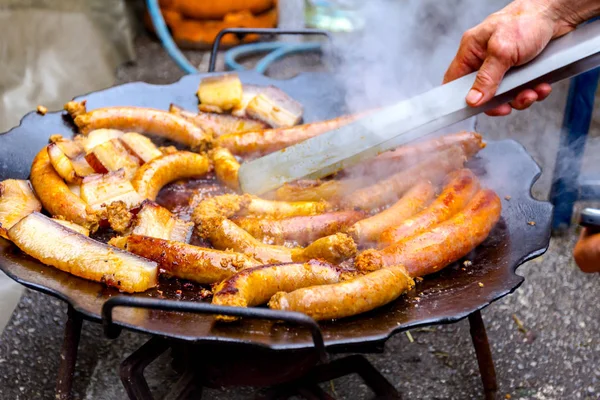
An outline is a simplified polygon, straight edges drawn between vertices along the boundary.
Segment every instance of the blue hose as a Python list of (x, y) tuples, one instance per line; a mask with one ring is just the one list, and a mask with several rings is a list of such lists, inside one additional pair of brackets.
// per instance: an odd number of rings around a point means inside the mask
[(164, 48), (176, 64), (187, 74), (195, 74), (199, 72), (189, 61), (182, 52), (181, 52), (172, 38), (163, 17), (157, 0), (146, 0), (147, 8), (156, 33)]
[[(255, 70), (259, 73), (264, 74), (268, 67), (277, 60), (290, 54), (312, 51), (320, 51), (321, 47), (320, 43), (291, 43), (269, 42), (265, 43), (256, 43), (238, 46), (233, 48), (226, 52), (225, 57), (225, 64), (230, 70), (242, 71), (246, 69), (236, 61), (237, 57), (245, 54), (272, 51), (257, 63)], [(163, 47), (176, 64), (187, 74), (195, 74), (199, 71), (194, 67), (180, 50), (172, 38), (163, 17), (157, 0), (146, 0), (147, 8), (156, 33)]]

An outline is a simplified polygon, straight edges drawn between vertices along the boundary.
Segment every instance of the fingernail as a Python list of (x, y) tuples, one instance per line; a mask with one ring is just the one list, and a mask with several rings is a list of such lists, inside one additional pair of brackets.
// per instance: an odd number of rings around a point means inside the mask
[(483, 93), (475, 89), (471, 89), (466, 97), (466, 102), (471, 105), (475, 105), (482, 99), (483, 95)]

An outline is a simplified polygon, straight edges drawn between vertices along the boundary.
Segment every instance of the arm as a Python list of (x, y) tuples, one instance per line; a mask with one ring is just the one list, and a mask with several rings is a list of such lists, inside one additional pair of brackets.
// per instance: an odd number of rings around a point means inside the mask
[[(600, 14), (600, 0), (583, 0), (575, 2), (571, 0), (516, 0), (503, 9), (489, 16), (482, 23), (464, 33), (457, 53), (444, 77), (444, 83), (451, 81), (475, 71), (479, 70), (475, 83), (465, 99), (470, 106), (480, 106), (492, 98), (505, 74), (511, 67), (521, 65), (535, 58), (547, 45), (553, 39), (564, 35), (573, 30), (580, 24)], [(508, 115), (512, 108), (521, 110), (531, 106), (534, 102), (543, 100), (552, 92), (549, 84), (541, 84), (534, 88), (523, 91), (511, 102), (488, 112), (488, 116)]]

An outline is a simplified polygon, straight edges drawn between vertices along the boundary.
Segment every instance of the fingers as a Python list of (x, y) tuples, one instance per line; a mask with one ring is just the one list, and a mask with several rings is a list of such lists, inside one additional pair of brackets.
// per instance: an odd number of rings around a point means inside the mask
[(491, 30), (480, 25), (465, 32), (463, 36), (457, 53), (446, 72), (444, 76), (443, 84), (459, 78), (477, 70), (481, 67), (486, 54), (487, 42), (491, 34)]
[(523, 110), (529, 108), (533, 103), (543, 101), (551, 94), (552, 90), (551, 86), (546, 83), (537, 85), (534, 89), (527, 89), (522, 92), (512, 101), (510, 103), (504, 104), (486, 112), (487, 116), (505, 116), (511, 113), (512, 109)]
[(527, 89), (518, 94), (515, 98), (510, 104), (514, 109), (519, 110), (523, 110), (529, 107), (538, 100), (538, 95), (536, 91), (532, 89)]
[(512, 107), (507, 103), (487, 111), (486, 114), (493, 117), (504, 116), (511, 114), (512, 110)]
[(466, 101), (470, 106), (475, 107), (479, 106), (487, 102), (494, 97), (500, 83), (505, 74), (511, 66), (510, 60), (503, 59), (490, 55), (484, 62), (477, 75), (472, 88), (466, 96)]
[(538, 96), (538, 100), (536, 101), (542, 101), (546, 99), (551, 93), (552, 91), (552, 87), (547, 83), (537, 85), (534, 89)]

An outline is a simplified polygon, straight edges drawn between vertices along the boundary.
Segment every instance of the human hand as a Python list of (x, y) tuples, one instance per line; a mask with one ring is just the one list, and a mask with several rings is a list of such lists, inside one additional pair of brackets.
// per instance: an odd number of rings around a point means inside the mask
[[(444, 77), (444, 84), (475, 71), (479, 70), (474, 84), (466, 97), (467, 104), (474, 107), (482, 105), (493, 98), (504, 75), (511, 67), (521, 65), (530, 61), (538, 55), (552, 39), (563, 35), (575, 29), (583, 14), (574, 13), (563, 5), (564, 0), (516, 0), (503, 9), (489, 16), (480, 24), (466, 32), (463, 36), (457, 53)], [(519, 110), (527, 108), (537, 101), (543, 101), (552, 91), (550, 84), (539, 84), (535, 88), (521, 91), (512, 102), (500, 106), (486, 113), (491, 116), (501, 116), (510, 114), (513, 108)]]

